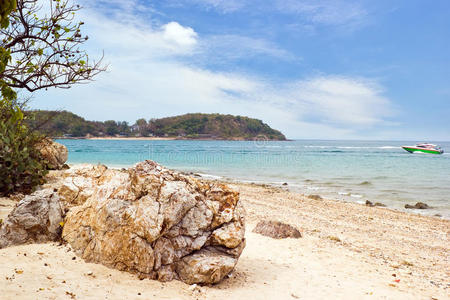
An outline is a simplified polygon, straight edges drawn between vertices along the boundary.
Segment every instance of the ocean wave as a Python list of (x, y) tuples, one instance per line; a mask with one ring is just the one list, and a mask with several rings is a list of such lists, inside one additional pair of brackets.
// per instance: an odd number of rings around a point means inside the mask
[(209, 174), (199, 173), (195, 173), (197, 174), (204, 178), (215, 179), (220, 179), (223, 177), (214, 175)]
[(327, 149), (331, 148), (342, 149), (399, 149), (402, 147), (398, 146), (378, 146), (374, 147), (368, 146), (304, 146), (304, 148), (310, 148)]
[(350, 197), (357, 198), (362, 198), (363, 196), (364, 195), (356, 194), (350, 194)]

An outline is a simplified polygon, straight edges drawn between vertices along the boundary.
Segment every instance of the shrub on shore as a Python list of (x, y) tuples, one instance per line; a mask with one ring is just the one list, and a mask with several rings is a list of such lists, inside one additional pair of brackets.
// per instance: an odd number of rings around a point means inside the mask
[(42, 137), (36, 133), (31, 131), (24, 124), (24, 116), (20, 108), (11, 101), (3, 98), (0, 102), (0, 196), (7, 196), (16, 192), (27, 193), (32, 192), (36, 186), (44, 182), (44, 177), (47, 173), (46, 167), (46, 163), (35, 146), (40, 141)]

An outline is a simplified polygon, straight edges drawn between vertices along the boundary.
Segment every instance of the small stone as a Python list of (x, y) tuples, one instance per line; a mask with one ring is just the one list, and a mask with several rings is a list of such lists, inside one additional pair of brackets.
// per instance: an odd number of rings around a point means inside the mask
[(386, 207), (386, 205), (382, 203), (378, 202), (377, 202), (373, 205), (375, 206), (382, 207)]
[(285, 182), (281, 185), (286, 186), (289, 184)]
[(415, 207), (418, 209), (426, 209), (430, 208), (426, 203), (418, 202), (415, 204)]
[(375, 206), (374, 205), (371, 201), (367, 200), (366, 199), (365, 205), (371, 207)]
[(323, 200), (323, 198), (319, 195), (318, 195), (312, 194), (314, 195), (310, 195), (307, 197), (313, 200)]

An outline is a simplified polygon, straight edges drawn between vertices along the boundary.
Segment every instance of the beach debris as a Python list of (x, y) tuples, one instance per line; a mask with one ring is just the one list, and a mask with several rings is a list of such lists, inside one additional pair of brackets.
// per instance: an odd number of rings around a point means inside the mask
[(311, 195), (310, 195), (307, 197), (313, 200), (323, 200), (323, 199), (320, 195), (313, 194)]
[(407, 209), (427, 209), (432, 208), (425, 203), (422, 202), (418, 202), (414, 205), (406, 204), (404, 207)]
[(341, 242), (341, 239), (335, 236), (327, 236), (327, 238), (333, 241), (337, 242)]
[(72, 299), (76, 299), (76, 295), (74, 293), (67, 291), (64, 293)]
[(380, 207), (386, 207), (386, 205), (382, 203), (378, 202), (372, 203), (371, 201), (367, 200), (366, 199), (365, 205), (371, 207), (377, 206)]
[(402, 265), (409, 266), (413, 266), (413, 263), (409, 262), (405, 260), (404, 259), (401, 263)]
[(253, 230), (253, 232), (266, 236), (277, 239), (292, 238), (301, 238), (302, 236), (299, 230), (296, 228), (294, 226), (277, 221), (269, 221), (261, 220), (256, 226)]
[(15, 269), (15, 273), (18, 274), (23, 274), (24, 271), (20, 269)]
[(285, 182), (281, 185), (286, 186), (289, 184)]

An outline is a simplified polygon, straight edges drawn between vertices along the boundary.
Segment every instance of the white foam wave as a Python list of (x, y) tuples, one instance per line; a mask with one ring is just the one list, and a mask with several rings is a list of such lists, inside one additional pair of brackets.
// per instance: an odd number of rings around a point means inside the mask
[(350, 197), (357, 198), (362, 198), (363, 196), (364, 195), (356, 194), (350, 194)]
[(314, 190), (314, 191), (322, 189), (321, 187), (307, 187), (308, 190)]
[(351, 194), (347, 192), (338, 192), (339, 195), (344, 196), (348, 196)]
[(199, 173), (195, 173), (197, 174), (204, 178), (215, 179), (220, 179), (223, 177), (214, 175), (209, 174)]
[(303, 146), (306, 148), (312, 148), (327, 149), (331, 148), (342, 149), (399, 149), (402, 147), (398, 146), (381, 146), (377, 147), (361, 146)]

